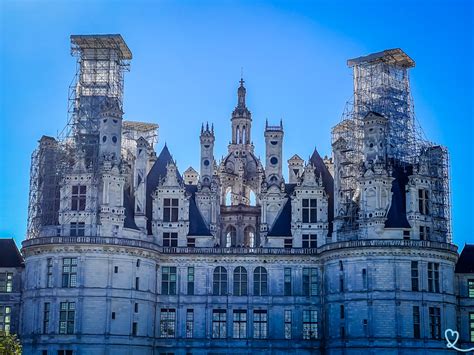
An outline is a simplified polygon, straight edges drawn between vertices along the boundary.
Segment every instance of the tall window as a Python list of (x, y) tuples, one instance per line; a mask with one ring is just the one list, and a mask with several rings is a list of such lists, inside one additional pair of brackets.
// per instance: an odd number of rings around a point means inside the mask
[(340, 305), (340, 319), (345, 319), (345, 309), (344, 305)]
[(236, 233), (237, 235), (236, 228), (233, 226), (228, 226), (227, 230), (226, 231), (226, 247), (235, 247), (236, 245)]
[(474, 279), (469, 279), (468, 282), (468, 297), (470, 298), (474, 298)]
[(234, 284), (233, 290), (233, 294), (236, 296), (243, 296), (247, 295), (247, 270), (243, 267), (238, 267), (234, 269), (234, 275), (233, 286)]
[(138, 334), (138, 324), (137, 322), (133, 322), (132, 325), (132, 334), (133, 336), (137, 336)]
[(85, 234), (85, 223), (83, 222), (71, 222), (70, 225), (70, 236), (75, 237), (80, 236), (84, 236)]
[(439, 263), (430, 263), (432, 262), (428, 263), (428, 288), (429, 292), (436, 292), (436, 293), (440, 292), (439, 273)]
[(429, 315), (430, 333), (430, 337), (433, 339), (440, 339), (441, 337), (441, 327), (440, 312), (440, 308), (436, 307), (429, 307)]
[(47, 334), (49, 330), (50, 309), (50, 304), (49, 302), (45, 302), (44, 304), (43, 313), (43, 334)]
[(247, 338), (247, 311), (245, 310), (234, 310), (233, 313), (233, 338), (239, 339), (243, 339)]
[(193, 338), (194, 320), (194, 310), (192, 309), (187, 309), (186, 314), (186, 338)]
[(59, 333), (62, 334), (74, 334), (75, 312), (75, 302), (60, 302)]
[(290, 296), (292, 293), (292, 283), (291, 268), (284, 268), (284, 295), (286, 296)]
[(194, 282), (195, 280), (194, 267), (188, 267), (187, 272), (187, 294), (190, 295), (194, 295)]
[(213, 294), (216, 295), (226, 295), (227, 293), (227, 270), (223, 267), (219, 266), (214, 269), (213, 276)]
[(47, 258), (47, 274), (46, 287), (50, 288), (53, 287), (53, 259), (51, 258)]
[(413, 334), (414, 338), (419, 339), (421, 338), (421, 333), (420, 310), (419, 306), (413, 306)]
[(411, 287), (412, 291), (419, 291), (419, 276), (418, 261), (411, 261)]
[(72, 188), (71, 206), (71, 210), (76, 211), (84, 211), (86, 207), (86, 186), (80, 185), (73, 185)]
[(9, 306), (0, 306), (0, 332), (4, 332), (6, 335), (10, 334), (11, 312), (11, 307)]
[(254, 271), (254, 295), (259, 296), (264, 296), (268, 294), (268, 277), (267, 270), (263, 267), (257, 267)]
[(303, 268), (303, 295), (308, 296), (313, 296), (317, 295), (317, 269), (315, 268)]
[(217, 310), (213, 310), (212, 323), (212, 338), (226, 338), (226, 310), (222, 309), (215, 309)]
[(363, 285), (363, 289), (367, 289), (368, 284), (367, 279), (367, 269), (363, 268), (362, 271), (362, 277)]
[(268, 319), (267, 310), (254, 310), (253, 315), (254, 319), (253, 320), (253, 337), (256, 339), (266, 339), (268, 336)]
[(178, 199), (174, 199), (166, 198), (164, 199), (163, 208), (163, 221), (166, 222), (177, 222), (178, 220), (178, 208), (179, 204)]
[(419, 208), (419, 212), (424, 215), (428, 215), (429, 213), (429, 194), (428, 190), (424, 189), (419, 189), (418, 192), (418, 198)]
[(339, 290), (340, 292), (344, 292), (344, 276), (342, 273), (339, 277)]
[(163, 246), (168, 247), (177, 247), (178, 245), (178, 234), (176, 233), (165, 232), (164, 234), (163, 232)]
[(166, 266), (162, 267), (162, 294), (165, 295), (176, 295), (176, 279), (177, 281), (176, 272), (176, 267), (173, 267)]
[(315, 310), (304, 310), (303, 313), (303, 339), (317, 339), (318, 335), (317, 313), (317, 311)]
[(470, 312), (469, 315), (469, 336), (470, 342), (474, 343), (474, 312)]
[(253, 227), (249, 226), (247, 226), (244, 230), (244, 246), (247, 247), (255, 247), (255, 231)]
[(305, 223), (316, 223), (317, 221), (317, 200), (315, 199), (303, 199), (302, 202), (302, 222)]
[(311, 234), (303, 234), (302, 237), (302, 247), (305, 248), (317, 248), (317, 235)]
[(176, 320), (176, 310), (174, 309), (169, 309), (163, 308), (161, 309), (160, 318), (160, 337), (163, 338), (174, 338), (175, 336)]
[(0, 293), (11, 293), (13, 290), (13, 273), (9, 272), (2, 272), (4, 273), (0, 273)]
[(285, 310), (284, 313), (284, 335), (285, 339), (291, 339), (292, 335), (292, 311), (290, 310)]
[(77, 258), (63, 258), (62, 277), (62, 287), (76, 287), (77, 285)]
[(420, 240), (430, 240), (430, 227), (426, 226), (420, 226), (419, 228), (420, 236)]

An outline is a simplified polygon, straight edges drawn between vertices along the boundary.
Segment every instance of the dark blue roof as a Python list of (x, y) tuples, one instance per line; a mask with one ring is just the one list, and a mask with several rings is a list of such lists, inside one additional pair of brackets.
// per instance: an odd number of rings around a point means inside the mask
[(288, 197), (287, 201), (276, 218), (274, 223), (271, 229), (268, 234), (268, 236), (292, 236), (291, 229), (291, 216), (292, 212), (291, 203), (291, 199)]
[(385, 228), (411, 228), (406, 216), (406, 186), (408, 182), (408, 178), (412, 173), (412, 166), (408, 165), (403, 166), (399, 165), (394, 165), (392, 175), (395, 179), (392, 183), (392, 202), (387, 215), (387, 219), (385, 223)]
[(23, 259), (13, 239), (0, 239), (0, 267), (23, 267)]
[(212, 235), (204, 220), (195, 200), (195, 193), (197, 190), (197, 186), (193, 185), (186, 185), (185, 187), (187, 192), (192, 194), (189, 201), (189, 227), (188, 236), (210, 236)]
[(315, 169), (315, 174), (317, 178), (321, 174), (323, 186), (326, 194), (328, 198), (328, 217), (329, 227), (328, 234), (331, 235), (333, 227), (334, 213), (334, 180), (326, 165), (316, 149), (316, 147), (310, 159), (310, 161)]
[(474, 273), (474, 245), (472, 244), (466, 244), (463, 249), (458, 260), (455, 268), (455, 272), (458, 273)]
[(125, 214), (124, 227), (127, 228), (139, 230), (135, 222), (134, 215), (134, 199), (131, 195), (130, 191), (130, 187), (126, 188), (128, 189), (124, 189), (124, 204)]
[[(146, 187), (146, 206), (147, 228), (148, 235), (152, 234), (151, 222), (152, 220), (152, 195), (162, 178), (166, 177), (167, 168), (167, 164), (173, 161), (172, 157), (166, 145), (166, 143), (161, 152), (147, 176)], [(182, 179), (177, 169), (178, 181), (182, 181)]]

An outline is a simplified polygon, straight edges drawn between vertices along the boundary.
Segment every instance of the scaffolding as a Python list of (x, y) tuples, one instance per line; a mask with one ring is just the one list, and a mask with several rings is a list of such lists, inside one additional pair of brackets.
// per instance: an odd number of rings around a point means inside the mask
[(158, 141), (158, 124), (141, 122), (133, 121), (123, 121), (122, 128), (122, 155), (126, 161), (133, 161), (136, 157), (136, 153), (137, 141), (141, 136), (147, 141), (151, 149)]
[[(332, 128), (332, 143), (340, 145), (338, 152), (340, 154), (338, 172), (339, 181), (337, 194), (339, 202), (337, 215), (341, 222), (341, 231), (357, 229), (359, 193), (358, 179), (364, 161), (363, 148), (364, 131), (363, 120), (368, 113), (372, 111), (382, 115), (388, 120), (386, 143), (386, 152), (388, 160), (393, 164), (399, 164), (405, 166), (418, 164), (421, 154), (434, 146), (425, 139), (421, 130), (416, 123), (408, 73), (408, 69), (415, 67), (415, 62), (405, 53), (400, 49), (391, 49), (366, 56), (348, 60), (347, 65), (353, 69), (353, 99), (346, 103), (341, 122)], [(439, 194), (444, 196), (438, 199), (443, 205), (440, 219), (444, 220), (446, 234), (450, 236), (449, 215), (449, 159), (445, 148), (441, 148), (440, 158), (431, 161), (433, 175), (431, 177), (435, 180), (439, 179)], [(433, 167), (437, 164), (438, 168)]]
[[(72, 82), (69, 87), (68, 102), (68, 116), (67, 123), (56, 139), (49, 137), (43, 137), (40, 142), (39, 147), (33, 152), (31, 164), (27, 238), (32, 238), (51, 233), (59, 224), (60, 185), (64, 176), (71, 171), (79, 156), (84, 157), (86, 172), (93, 174), (92, 188), (97, 190), (98, 176), (99, 125), (102, 111), (113, 109), (123, 113), (123, 93), (124, 73), (129, 70), (132, 55), (121, 35), (71, 35), (71, 53), (76, 59), (76, 72)], [(92, 210), (98, 206), (91, 206)]]

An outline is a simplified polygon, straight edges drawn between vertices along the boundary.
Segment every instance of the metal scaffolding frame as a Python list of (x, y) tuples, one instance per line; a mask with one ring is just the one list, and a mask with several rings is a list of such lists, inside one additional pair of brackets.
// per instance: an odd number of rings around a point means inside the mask
[[(418, 164), (422, 153), (435, 146), (425, 139), (421, 130), (416, 123), (410, 88), (408, 69), (415, 67), (415, 62), (405, 53), (400, 49), (391, 49), (366, 56), (348, 60), (347, 65), (353, 69), (353, 100), (348, 101), (344, 110), (341, 122), (332, 128), (332, 144), (339, 142), (345, 146), (340, 149), (341, 161), (339, 168), (340, 176), (338, 196), (341, 202), (342, 216), (338, 210), (337, 214), (342, 221), (341, 229), (349, 231), (357, 228), (359, 189), (357, 180), (364, 160), (363, 151), (363, 141), (364, 137), (363, 122), (364, 117), (371, 111), (381, 114), (388, 119), (387, 150), (387, 156), (392, 164), (409, 165)], [(445, 148), (438, 146), (442, 153), (438, 159), (433, 158), (430, 162), (432, 173), (430, 177), (436, 182), (440, 197), (433, 199), (443, 205), (438, 208), (439, 213), (437, 230), (443, 230), (450, 239), (450, 220), (449, 157)]]
[[(98, 189), (98, 159), (100, 114), (105, 110), (112, 109), (123, 111), (123, 91), (124, 73), (129, 70), (132, 57), (131, 53), (122, 37), (117, 34), (111, 35), (71, 35), (71, 53), (76, 59), (76, 72), (69, 87), (68, 102), (68, 116), (67, 123), (56, 139), (49, 137), (42, 137), (39, 146), (32, 154), (30, 177), (30, 187), (27, 238), (33, 238), (45, 233), (61, 233), (58, 224), (60, 198), (68, 198), (59, 194), (62, 179), (66, 174), (71, 172), (79, 156), (84, 156), (86, 172), (93, 174), (92, 184), (94, 189)], [(93, 209), (98, 206), (89, 206)]]

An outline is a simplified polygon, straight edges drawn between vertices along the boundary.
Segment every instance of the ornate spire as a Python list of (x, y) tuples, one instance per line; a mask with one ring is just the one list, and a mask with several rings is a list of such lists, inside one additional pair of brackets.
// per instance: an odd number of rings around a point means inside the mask
[(238, 103), (237, 107), (240, 108), (244, 108), (246, 107), (245, 102), (246, 90), (244, 86), (244, 82), (245, 82), (242, 77), (240, 81), (240, 85), (238, 89)]

